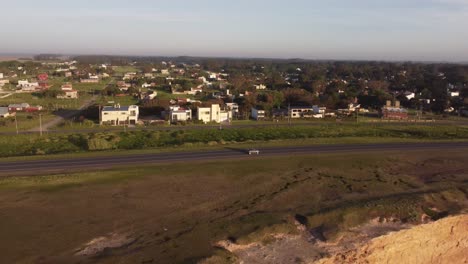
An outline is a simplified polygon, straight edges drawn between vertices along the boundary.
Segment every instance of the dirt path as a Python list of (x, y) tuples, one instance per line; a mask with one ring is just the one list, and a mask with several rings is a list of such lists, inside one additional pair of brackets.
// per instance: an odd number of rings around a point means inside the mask
[[(98, 95), (94, 95), (93, 97), (83, 103), (80, 107), (80, 108), (75, 111), (68, 111), (63, 113), (52, 120), (42, 125), (42, 130), (45, 131), (49, 130), (49, 129), (58, 125), (67, 119), (69, 119), (77, 115), (83, 110), (87, 108), (93, 104), (96, 100)], [(36, 132), (40, 131), (41, 127), (36, 127), (27, 131), (31, 132)]]

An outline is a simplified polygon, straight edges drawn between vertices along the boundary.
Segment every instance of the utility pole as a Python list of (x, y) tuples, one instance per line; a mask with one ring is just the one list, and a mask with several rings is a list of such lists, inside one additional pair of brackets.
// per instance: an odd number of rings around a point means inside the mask
[(291, 125), (291, 114), (290, 110), (291, 112), (290, 107), (290, 103), (288, 103), (288, 114), (287, 112), (288, 116), (288, 124)]
[(18, 127), (18, 126), (16, 114), (15, 112), (15, 122), (16, 132), (17, 136), (19, 134)]
[(41, 137), (43, 132), (42, 129), (42, 114), (39, 114), (40, 129), (40, 135)]

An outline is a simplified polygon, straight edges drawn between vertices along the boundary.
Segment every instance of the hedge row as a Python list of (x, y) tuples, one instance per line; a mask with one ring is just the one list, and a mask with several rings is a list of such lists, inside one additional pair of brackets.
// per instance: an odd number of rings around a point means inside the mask
[(117, 149), (142, 149), (198, 143), (229, 142), (262, 141), (281, 139), (333, 138), (346, 137), (380, 137), (434, 139), (468, 139), (468, 128), (460, 126), (380, 126), (358, 125), (322, 125), (324, 126), (304, 127), (297, 126), (289, 127), (242, 128), (217, 130), (219, 129), (207, 130), (203, 129), (197, 130), (159, 131), (139, 131), (59, 135), (48, 135), (43, 137), (22, 135), (18, 136), (0, 136), (0, 156), (4, 157), (9, 156), (37, 155), (63, 153)]

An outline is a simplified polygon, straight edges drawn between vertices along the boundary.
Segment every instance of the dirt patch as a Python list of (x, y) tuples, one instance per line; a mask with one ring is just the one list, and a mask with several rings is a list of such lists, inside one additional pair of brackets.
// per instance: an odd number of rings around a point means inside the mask
[(90, 257), (97, 256), (110, 249), (117, 249), (121, 248), (126, 247), (134, 243), (137, 239), (133, 236), (124, 234), (113, 233), (106, 236), (98, 237), (93, 239), (87, 243), (82, 247), (76, 251), (75, 256), (79, 256)]

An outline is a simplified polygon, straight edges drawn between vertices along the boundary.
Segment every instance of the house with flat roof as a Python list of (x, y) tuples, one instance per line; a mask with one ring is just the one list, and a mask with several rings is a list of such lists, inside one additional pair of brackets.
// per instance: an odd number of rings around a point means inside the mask
[(135, 105), (125, 106), (120, 106), (120, 104), (117, 104), (113, 106), (104, 106), (100, 112), (100, 123), (101, 125), (105, 124), (114, 126), (123, 125), (134, 125), (137, 123), (139, 114), (139, 107)]
[(192, 111), (190, 108), (186, 108), (178, 106), (170, 106), (169, 109), (169, 120), (171, 123), (184, 122), (192, 120)]
[(266, 111), (260, 107), (252, 107), (251, 111), (251, 115), (252, 119), (257, 120), (261, 120), (265, 119), (266, 115)]
[(230, 122), (232, 119), (232, 112), (229, 110), (222, 110), (219, 104), (213, 104), (209, 107), (198, 107), (197, 110), (197, 117), (199, 121), (203, 121), (205, 123), (214, 122), (219, 123)]

